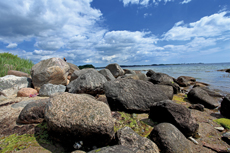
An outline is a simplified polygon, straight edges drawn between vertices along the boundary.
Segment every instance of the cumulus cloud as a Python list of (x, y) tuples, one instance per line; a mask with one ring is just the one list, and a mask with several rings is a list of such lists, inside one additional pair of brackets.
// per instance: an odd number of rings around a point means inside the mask
[(11, 43), (7, 46), (5, 47), (8, 48), (13, 48), (17, 47), (17, 44), (15, 43)]
[[(174, 0), (119, 0), (123, 2), (124, 6), (126, 6), (134, 4), (144, 6), (146, 7), (152, 4), (157, 5), (161, 2), (165, 2), (163, 3), (165, 4), (169, 2), (173, 2)], [(192, 1), (193, 0), (182, 0), (184, 1), (179, 3), (181, 4), (186, 4)], [(176, 1), (178, 0), (175, 0)]]
[(213, 37), (220, 36), (225, 32), (230, 31), (230, 27), (227, 25), (230, 25), (230, 17), (228, 16), (224, 16), (228, 13), (226, 12), (220, 12), (222, 13), (217, 13), (210, 16), (206, 16), (200, 19), (199, 21), (187, 24), (185, 24), (181, 21), (175, 24), (175, 26), (163, 35), (164, 39), (167, 40), (191, 40), (191, 38), (198, 37)]

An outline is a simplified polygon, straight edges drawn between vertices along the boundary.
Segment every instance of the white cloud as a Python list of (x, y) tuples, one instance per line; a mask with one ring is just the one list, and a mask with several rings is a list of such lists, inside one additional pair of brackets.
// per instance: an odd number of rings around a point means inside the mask
[(186, 4), (192, 1), (193, 0), (182, 0), (184, 1), (180, 3), (182, 4)]
[(8, 48), (13, 48), (17, 47), (17, 44), (15, 43), (11, 43), (7, 46), (5, 47)]
[(145, 18), (149, 16), (153, 16), (152, 15), (151, 13), (145, 13), (144, 15), (144, 19)]
[(214, 14), (210, 16), (206, 16), (200, 19), (199, 21), (188, 24), (185, 24), (181, 21), (175, 24), (175, 26), (163, 35), (165, 41), (166, 40), (191, 40), (191, 38), (196, 37), (212, 37), (221, 36), (223, 33), (228, 32), (230, 31), (230, 17), (226, 16), (227, 12), (222, 12), (220, 13)]

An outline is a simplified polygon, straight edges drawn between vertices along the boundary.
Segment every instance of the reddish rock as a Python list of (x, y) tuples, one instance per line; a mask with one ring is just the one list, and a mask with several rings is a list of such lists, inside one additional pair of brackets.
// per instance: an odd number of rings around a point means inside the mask
[(7, 75), (13, 75), (21, 77), (30, 77), (28, 78), (32, 77), (28, 74), (20, 71), (10, 70), (7, 72)]
[(30, 97), (30, 95), (33, 95), (38, 94), (37, 90), (36, 90), (32, 88), (23, 88), (19, 90), (17, 94), (17, 97)]

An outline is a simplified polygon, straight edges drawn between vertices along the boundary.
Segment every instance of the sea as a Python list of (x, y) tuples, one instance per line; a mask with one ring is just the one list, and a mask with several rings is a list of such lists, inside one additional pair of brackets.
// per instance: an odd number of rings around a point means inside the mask
[(172, 65), (152, 66), (132, 67), (121, 67), (124, 69), (137, 70), (141, 70), (143, 74), (144, 73), (147, 73), (147, 70), (152, 70), (156, 72), (166, 73), (167, 74), (172, 77), (177, 78), (180, 76), (190, 76), (196, 78), (197, 81), (206, 83), (210, 85), (209, 88), (213, 90), (215, 90), (223, 94), (223, 95), (230, 94), (230, 73), (225, 72), (221, 71), (217, 71), (217, 70), (226, 69), (230, 69), (230, 63), (210, 63), (206, 64), (201, 63), (203, 64), (188, 64)]

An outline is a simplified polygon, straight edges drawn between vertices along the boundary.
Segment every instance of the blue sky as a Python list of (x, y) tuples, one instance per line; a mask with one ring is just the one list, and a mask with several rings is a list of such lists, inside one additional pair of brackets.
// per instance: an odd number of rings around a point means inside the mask
[(230, 62), (230, 0), (41, 0), (37, 1), (33, 0), (13, 0), (9, 1), (0, 1), (0, 52), (9, 52), (17, 55), (23, 58), (29, 59), (36, 63), (42, 60), (54, 57), (66, 58), (68, 62), (73, 63), (77, 65), (92, 64), (96, 66), (105, 66), (111, 63), (116, 63), (124, 65), (138, 65), (180, 63), (196, 63), (200, 62), (207, 63)]

